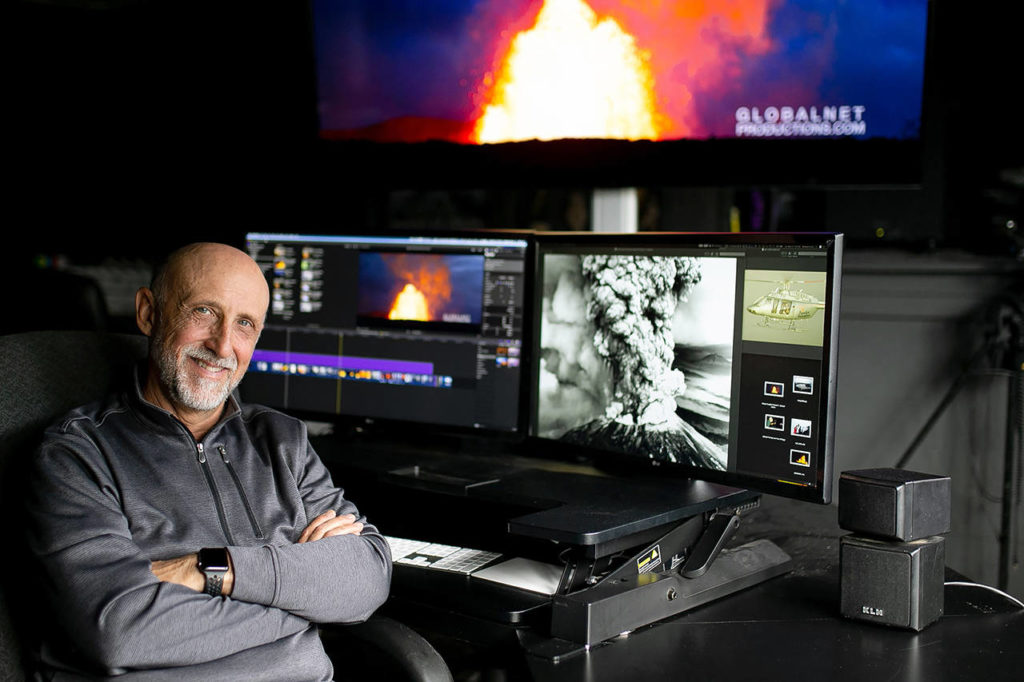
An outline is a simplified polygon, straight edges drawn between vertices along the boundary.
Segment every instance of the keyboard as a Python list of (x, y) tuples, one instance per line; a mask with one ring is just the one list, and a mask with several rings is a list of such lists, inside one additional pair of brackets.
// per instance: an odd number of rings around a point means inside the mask
[(426, 568), (468, 575), (501, 557), (499, 553), (410, 539), (385, 536), (391, 550), (393, 564)]

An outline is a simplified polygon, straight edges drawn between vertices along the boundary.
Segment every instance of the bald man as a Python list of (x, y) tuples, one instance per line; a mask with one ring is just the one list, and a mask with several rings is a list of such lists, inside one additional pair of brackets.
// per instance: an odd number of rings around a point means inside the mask
[(29, 544), (41, 568), (43, 596), (56, 626), (41, 645), (40, 658), (45, 674), (69, 678), (165, 679), (332, 680), (334, 670), (317, 636), (316, 623), (358, 622), (368, 617), (387, 597), (392, 562), (385, 541), (336, 487), (308, 441), (303, 423), (266, 407), (240, 404), (233, 393), (248, 366), (264, 322), (269, 298), (266, 280), (257, 264), (247, 254), (222, 244), (194, 244), (174, 252), (136, 297), (136, 321), (150, 340), (148, 361), (137, 371), (133, 390), (75, 410), (48, 430), (34, 464), (28, 499)]

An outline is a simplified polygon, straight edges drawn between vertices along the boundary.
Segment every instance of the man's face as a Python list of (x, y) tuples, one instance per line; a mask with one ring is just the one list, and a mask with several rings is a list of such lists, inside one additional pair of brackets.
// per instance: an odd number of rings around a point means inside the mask
[(181, 273), (175, 278), (161, 307), (153, 334), (153, 353), (160, 371), (161, 382), (174, 403), (192, 410), (207, 411), (219, 408), (244, 376), (260, 333), (267, 304), (266, 288), (262, 276), (249, 270), (224, 269), (207, 265)]

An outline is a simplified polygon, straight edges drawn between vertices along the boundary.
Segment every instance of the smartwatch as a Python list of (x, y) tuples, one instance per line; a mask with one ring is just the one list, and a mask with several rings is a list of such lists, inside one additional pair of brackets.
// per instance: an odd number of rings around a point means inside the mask
[(198, 551), (198, 568), (205, 576), (205, 593), (214, 596), (222, 596), (223, 580), (230, 567), (228, 553), (225, 547), (219, 548), (203, 548)]

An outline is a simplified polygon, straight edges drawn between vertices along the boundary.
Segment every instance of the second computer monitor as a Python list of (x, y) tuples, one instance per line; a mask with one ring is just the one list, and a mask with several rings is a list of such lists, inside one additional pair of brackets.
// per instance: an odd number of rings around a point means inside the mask
[(827, 502), (831, 497), (839, 284), (841, 268), (841, 234), (643, 234), (539, 235), (536, 256), (534, 367), (530, 434), (537, 438), (601, 456), (615, 464), (665, 465), (708, 480), (811, 501)]

